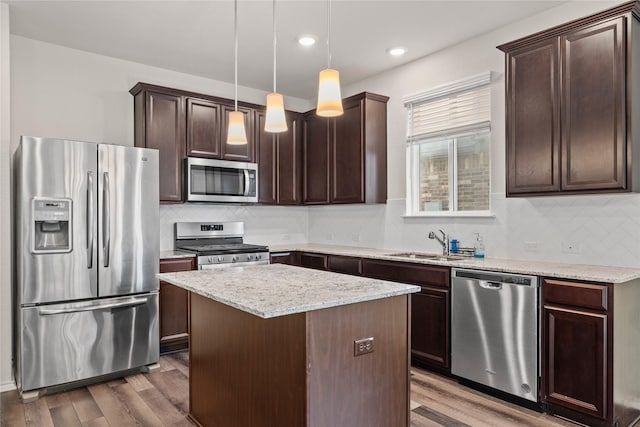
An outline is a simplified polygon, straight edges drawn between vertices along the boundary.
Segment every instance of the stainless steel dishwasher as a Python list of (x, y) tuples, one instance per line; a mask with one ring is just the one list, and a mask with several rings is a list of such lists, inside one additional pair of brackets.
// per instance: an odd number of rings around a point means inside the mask
[(533, 276), (463, 269), (452, 269), (451, 311), (452, 373), (462, 378), (470, 380), (534, 402), (538, 402), (539, 350), (539, 331), (538, 278)]

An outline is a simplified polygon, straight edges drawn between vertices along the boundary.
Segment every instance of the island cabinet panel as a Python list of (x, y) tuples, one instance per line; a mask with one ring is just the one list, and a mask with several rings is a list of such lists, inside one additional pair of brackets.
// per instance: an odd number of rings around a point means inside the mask
[[(543, 305), (543, 322), (542, 377), (543, 399), (551, 412), (590, 425), (613, 425), (613, 320), (612, 316), (613, 302), (612, 296), (613, 288), (605, 284), (591, 284), (544, 278), (542, 291)], [(569, 297), (571, 291), (573, 298)]]
[(186, 116), (187, 124), (187, 155), (193, 157), (220, 158), (221, 154), (221, 107), (219, 103), (208, 100), (191, 97), (187, 99), (187, 112)]
[[(323, 427), (332, 426), (366, 427), (371, 426), (409, 426), (408, 301), (406, 295), (265, 319), (258, 317), (191, 292), (191, 323), (189, 417), (202, 426), (270, 427), (289, 426)], [(374, 337), (374, 352), (354, 357), (354, 340)]]
[(159, 153), (159, 198), (161, 203), (181, 203), (183, 198), (182, 189), (182, 162), (185, 155), (185, 146), (184, 97), (179, 91), (140, 83), (135, 86), (130, 91), (134, 96), (134, 116), (135, 120), (134, 133), (134, 142), (137, 147), (158, 149)]
[(362, 273), (362, 259), (355, 257), (333, 255), (329, 255), (328, 260), (328, 270), (334, 272), (347, 274), (360, 276)]
[(628, 2), (610, 9), (497, 47), (506, 53), (506, 100), (507, 196), (523, 196), (638, 191), (638, 156), (631, 158), (638, 135), (639, 117), (635, 110), (640, 104), (640, 90), (635, 71), (640, 62), (639, 9), (637, 2)]
[[(161, 353), (183, 349), (188, 347), (189, 343), (189, 327), (188, 320), (189, 316), (188, 295), (188, 291), (160, 280), (159, 305), (159, 315), (160, 349)], [(173, 258), (160, 260), (160, 273), (184, 271), (192, 270), (196, 268), (196, 257), (189, 258)]]
[[(308, 392), (308, 426), (409, 426), (408, 412), (409, 374), (408, 352), (407, 295), (307, 312), (307, 321), (309, 385)], [(372, 336), (374, 352), (354, 357), (354, 341)]]

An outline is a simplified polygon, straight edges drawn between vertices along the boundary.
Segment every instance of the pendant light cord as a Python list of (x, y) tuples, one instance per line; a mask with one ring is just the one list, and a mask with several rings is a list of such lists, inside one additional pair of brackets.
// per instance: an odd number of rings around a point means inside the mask
[(238, 109), (238, 39), (237, 16), (237, 0), (234, 0), (234, 37), (235, 43), (234, 47), (235, 59), (234, 63), (235, 65), (234, 76), (235, 82), (234, 89), (235, 87), (234, 106), (234, 110), (237, 111)]
[(328, 59), (328, 63), (327, 68), (330, 69), (331, 67), (331, 1), (327, 0), (327, 39)]
[(275, 93), (277, 92), (276, 87), (276, 60), (277, 62), (276, 53), (276, 47), (277, 43), (276, 34), (276, 2), (277, 1), (273, 0), (273, 92)]

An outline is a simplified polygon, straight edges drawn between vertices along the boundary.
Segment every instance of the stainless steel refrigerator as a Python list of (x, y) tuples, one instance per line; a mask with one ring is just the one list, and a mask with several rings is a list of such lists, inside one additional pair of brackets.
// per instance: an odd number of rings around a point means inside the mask
[(158, 154), (157, 150), (94, 143), (23, 136), (14, 157), (15, 187), (15, 319), (15, 344), (16, 382), (21, 392), (50, 387), (156, 363), (159, 359), (158, 326), (159, 213), (158, 198)]

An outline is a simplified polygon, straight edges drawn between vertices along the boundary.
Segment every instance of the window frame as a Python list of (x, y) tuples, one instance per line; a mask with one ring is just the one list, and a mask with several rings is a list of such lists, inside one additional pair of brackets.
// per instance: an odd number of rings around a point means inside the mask
[[(403, 98), (406, 109), (406, 157), (405, 161), (406, 169), (406, 209), (404, 217), (496, 217), (492, 212), (491, 193), (492, 159), (491, 104), (491, 85), (495, 74), (491, 72), (487, 72), (466, 79), (443, 85), (422, 93)], [(458, 95), (473, 90), (483, 90), (488, 87), (489, 111), (485, 120), (474, 122), (458, 127), (440, 129), (426, 135), (412, 135), (412, 121), (414, 117), (413, 106), (425, 103), (444, 97)], [(488, 201), (489, 205), (487, 210), (476, 210), (458, 211), (458, 190), (457, 175), (458, 171), (457, 146), (458, 139), (465, 136), (480, 135), (485, 133), (489, 134), (489, 176)], [(419, 150), (421, 145), (427, 143), (448, 140), (449, 209), (441, 211), (426, 211), (420, 209), (420, 159)]]

